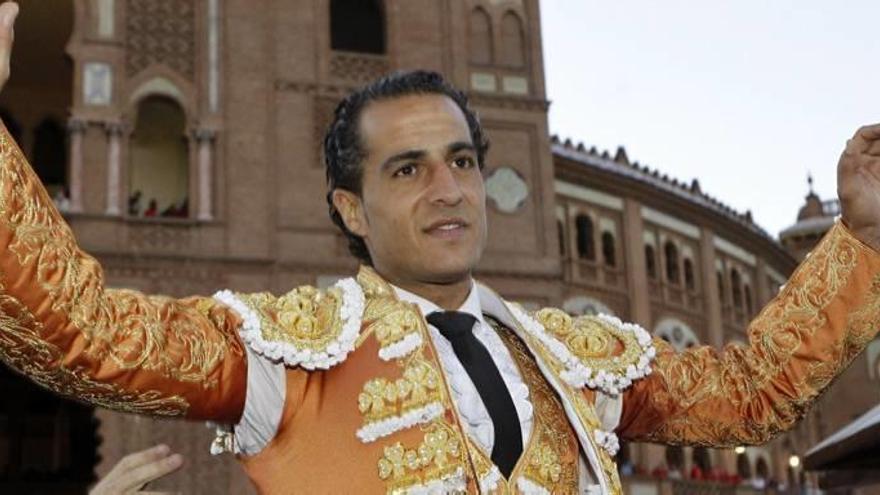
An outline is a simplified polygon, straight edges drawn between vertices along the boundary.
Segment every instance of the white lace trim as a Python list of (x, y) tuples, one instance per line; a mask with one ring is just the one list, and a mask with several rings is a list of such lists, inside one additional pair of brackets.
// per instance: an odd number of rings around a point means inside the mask
[(364, 443), (369, 443), (381, 438), (392, 434), (398, 431), (412, 427), (418, 424), (425, 424), (441, 416), (444, 412), (444, 408), (442, 404), (438, 402), (434, 402), (422, 407), (414, 409), (400, 416), (396, 416), (388, 418), (368, 424), (360, 428), (356, 433), (359, 439)]
[[(468, 434), (487, 452), (491, 452), (494, 445), (494, 424), (475, 386), (455, 354), (449, 341), (442, 337), (434, 328), (430, 328), (441, 365), (446, 373), (455, 404)], [(480, 335), (479, 341), (484, 344), (491, 355), (509, 391), (519, 418), (524, 445), (531, 431), (533, 420), (533, 407), (529, 398), (529, 389), (520, 376), (519, 371), (507, 348), (490, 326), (482, 323), (475, 328), (475, 333)]]
[(378, 353), (380, 358), (385, 361), (401, 358), (409, 354), (420, 347), (423, 343), (423, 340), (420, 334), (414, 332), (406, 335), (405, 337), (394, 343), (381, 348)]
[(342, 304), (340, 310), (340, 316), (343, 323), (343, 327), (338, 338), (321, 351), (299, 348), (291, 343), (266, 341), (263, 337), (259, 318), (256, 312), (250, 308), (229, 290), (221, 290), (214, 295), (215, 299), (229, 306), (242, 317), (243, 322), (240, 334), (247, 344), (256, 352), (270, 359), (283, 362), (290, 367), (298, 366), (307, 369), (327, 369), (343, 361), (354, 348), (360, 331), (365, 302), (364, 294), (359, 284), (351, 277), (339, 281), (333, 286), (342, 290)]
[(402, 492), (410, 495), (445, 495), (451, 493), (464, 493), (467, 489), (467, 484), (463, 468), (458, 468), (453, 474), (441, 479), (429, 481), (427, 484), (420, 484), (408, 487)]
[(650, 334), (638, 325), (630, 323), (624, 323), (616, 317), (601, 314), (597, 316), (607, 323), (625, 331), (633, 332), (642, 351), (637, 363), (627, 367), (625, 374), (612, 373), (605, 370), (595, 370), (584, 365), (582, 361), (572, 354), (564, 344), (546, 332), (544, 327), (516, 304), (507, 304), (510, 310), (526, 331), (534, 336), (561, 362), (566, 369), (559, 374), (569, 385), (578, 388), (585, 387), (601, 390), (614, 397), (630, 386), (634, 380), (639, 379), (651, 373), (650, 363), (657, 354)]
[(613, 458), (618, 452), (620, 447), (619, 444), (619, 440), (617, 436), (614, 432), (608, 432), (596, 429), (598, 430), (594, 430), (594, 437), (597, 443)]
[(490, 471), (486, 475), (481, 478), (479, 482), (480, 488), (481, 493), (489, 493), (493, 491), (498, 487), (498, 483), (500, 482), (502, 477), (500, 471), (497, 467), (493, 465)]
[(550, 495), (550, 492), (546, 489), (538, 485), (532, 481), (520, 475), (517, 479), (516, 484), (522, 494), (527, 495)]

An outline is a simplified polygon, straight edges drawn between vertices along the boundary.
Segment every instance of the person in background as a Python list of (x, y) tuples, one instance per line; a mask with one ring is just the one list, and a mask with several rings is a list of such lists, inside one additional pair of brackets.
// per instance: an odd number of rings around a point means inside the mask
[(148, 495), (170, 495), (169, 492), (146, 491), (145, 489), (149, 483), (177, 471), (183, 464), (183, 457), (179, 454), (173, 453), (167, 445), (161, 444), (148, 449), (130, 454), (123, 458), (89, 491), (89, 495), (129, 495), (133, 494)]

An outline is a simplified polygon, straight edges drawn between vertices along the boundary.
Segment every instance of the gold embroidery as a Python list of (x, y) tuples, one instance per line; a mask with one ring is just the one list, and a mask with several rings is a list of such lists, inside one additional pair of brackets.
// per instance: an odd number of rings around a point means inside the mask
[(448, 479), (457, 475), (464, 462), (463, 451), (455, 432), (447, 425), (437, 422), (424, 429), (425, 433), (421, 443), (416, 449), (407, 449), (399, 442), (384, 448), (384, 456), (378, 462), (378, 473), (381, 480), (389, 482), (389, 493), (401, 492), (416, 485), (426, 485), (432, 481)]
[(393, 289), (388, 283), (384, 281), (378, 273), (370, 267), (366, 266), (361, 266), (357, 276), (357, 281), (364, 291), (365, 295), (369, 299), (378, 299), (389, 298), (396, 301), (396, 297)]
[(559, 482), (562, 469), (559, 458), (555, 451), (549, 446), (545, 444), (539, 447), (531, 454), (530, 459), (531, 472), (541, 480), (545, 486), (555, 484)]
[(492, 318), (486, 319), (495, 329), (509, 350), (520, 371), (521, 376), (529, 388), (531, 401), (534, 408), (532, 434), (526, 445), (522, 456), (511, 474), (510, 480), (516, 480), (518, 476), (523, 476), (552, 493), (567, 493), (577, 489), (578, 483), (578, 442), (559, 399), (549, 385), (523, 342)]
[(847, 332), (845, 340), (845, 349), (843, 359), (851, 361), (873, 340), (880, 325), (880, 274), (872, 280), (871, 287), (867, 295), (867, 301), (863, 302), (858, 309), (849, 316), (847, 322)]
[[(468, 465), (463, 446), (464, 437), (454, 415), (448, 414), (452, 407), (448, 385), (437, 365), (436, 353), (417, 306), (398, 301), (392, 288), (369, 267), (361, 267), (357, 278), (366, 298), (363, 320), (365, 328), (360, 337), (361, 341), (373, 335), (382, 346), (399, 335), (414, 334), (420, 337), (419, 344), (411, 351), (400, 356), (395, 361), (402, 370), (402, 376), (396, 380), (377, 378), (366, 382), (358, 404), (361, 412), (365, 417), (365, 425), (357, 435), (383, 419), (393, 422), (409, 411), (419, 409), (424, 405), (438, 404), (437, 415), (419, 427), (425, 432), (421, 445), (409, 450), (399, 442), (386, 447), (383, 456), (378, 462), (378, 475), (386, 483), (390, 494), (404, 493), (410, 487), (444, 485), (438, 492), (458, 491), (458, 486), (466, 482), (466, 469)], [(391, 430), (400, 426), (406, 422), (402, 421)]]
[(628, 368), (637, 365), (644, 352), (634, 332), (623, 330), (595, 316), (584, 316), (573, 318), (562, 311), (554, 308), (544, 308), (535, 313), (535, 317), (549, 333), (565, 344), (571, 353), (589, 368), (619, 375), (626, 376)]
[(342, 293), (340, 289), (334, 288), (323, 291), (307, 286), (294, 289), (279, 298), (267, 292), (250, 294), (237, 294), (245, 304), (256, 312), (260, 320), (260, 329), (262, 336), (266, 341), (288, 343), (301, 350), (325, 351), (331, 343), (337, 340), (342, 332), (343, 324), (340, 314), (342, 303)]
[(367, 324), (368, 330), (374, 332), (381, 348), (386, 349), (395, 344), (402, 342), (406, 337), (411, 335), (415, 336), (420, 335), (422, 328), (422, 318), (418, 311), (411, 304), (388, 297), (372, 298), (365, 309), (364, 320)]
[(359, 398), (359, 410), (365, 417), (366, 425), (389, 417), (402, 415), (409, 411), (434, 403), (439, 403), (442, 399), (440, 387), (440, 379), (436, 370), (428, 362), (417, 360), (407, 366), (402, 377), (393, 382), (384, 378), (372, 379), (365, 384)]
[[(868, 304), (849, 315), (846, 329), (835, 342), (829, 341), (814, 349), (809, 346), (818, 329), (830, 327), (828, 307), (849, 282), (858, 261), (859, 249), (858, 241), (852, 238), (839, 223), (796, 271), (791, 280), (773, 303), (769, 304), (749, 326), (750, 346), (728, 345), (720, 358), (711, 348), (701, 348), (676, 355), (663, 341), (655, 341), (659, 351), (654, 368), (663, 385), (652, 389), (650, 399), (658, 411), (662, 411), (664, 421), (651, 424), (651, 430), (636, 438), (659, 442), (684, 442), (709, 446), (726, 446), (747, 443), (763, 443), (801, 418), (812, 401), (845, 367), (876, 331), (878, 320), (878, 292), (876, 279)], [(816, 353), (820, 359), (802, 364), (803, 368), (789, 373), (793, 360), (805, 350)], [(774, 380), (783, 380), (784, 386), (772, 387)], [(765, 404), (772, 400), (772, 407)]]
[(5, 130), (0, 135), (0, 221), (12, 234), (8, 250), (26, 270), (34, 265), (36, 284), (46, 292), (53, 311), (67, 316), (85, 339), (84, 353), (97, 361), (107, 359), (123, 370), (149, 370), (179, 381), (198, 383), (207, 388), (217, 386), (216, 379), (208, 379), (224, 358), (227, 349), (236, 338), (231, 329), (218, 329), (197, 308), (167, 298), (146, 296), (132, 291), (104, 290), (101, 266), (77, 247), (72, 232), (52, 205), (51, 200)]
[(189, 406), (184, 398), (177, 396), (163, 396), (159, 391), (129, 392), (109, 383), (96, 382), (84, 370), (63, 365), (64, 356), (60, 349), (40, 338), (44, 330), (41, 323), (19, 302), (11, 296), (0, 293), (0, 360), (27, 376), (40, 385), (59, 394), (96, 405), (124, 412), (169, 416), (184, 416)]

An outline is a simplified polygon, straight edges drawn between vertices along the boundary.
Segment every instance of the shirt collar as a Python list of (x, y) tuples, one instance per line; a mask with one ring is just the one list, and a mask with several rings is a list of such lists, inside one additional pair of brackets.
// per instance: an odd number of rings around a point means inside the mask
[[(392, 286), (397, 296), (402, 301), (413, 303), (417, 305), (425, 317), (431, 313), (444, 310), (434, 303), (420, 296), (393, 285)], [(472, 280), (470, 290), (467, 298), (457, 311), (470, 314), (475, 317), (482, 327), (485, 325), (481, 305), (480, 296), (476, 286)]]

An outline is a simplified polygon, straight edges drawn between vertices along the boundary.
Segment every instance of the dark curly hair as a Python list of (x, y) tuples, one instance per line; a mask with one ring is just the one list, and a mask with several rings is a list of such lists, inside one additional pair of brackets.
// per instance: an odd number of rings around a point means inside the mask
[(323, 145), (328, 189), (327, 200), (331, 219), (345, 234), (352, 254), (366, 264), (373, 264), (364, 240), (347, 229), (332, 201), (332, 193), (337, 188), (347, 190), (360, 196), (362, 192), (363, 162), (366, 154), (359, 133), (359, 120), (361, 112), (370, 102), (417, 94), (437, 94), (447, 96), (456, 103), (463, 113), (468, 123), (471, 139), (476, 150), (478, 165), (482, 169), (489, 144), (476, 113), (469, 107), (466, 95), (447, 82), (439, 73), (421, 70), (396, 72), (381, 78), (353, 92), (343, 99), (336, 108), (333, 121), (326, 133)]

